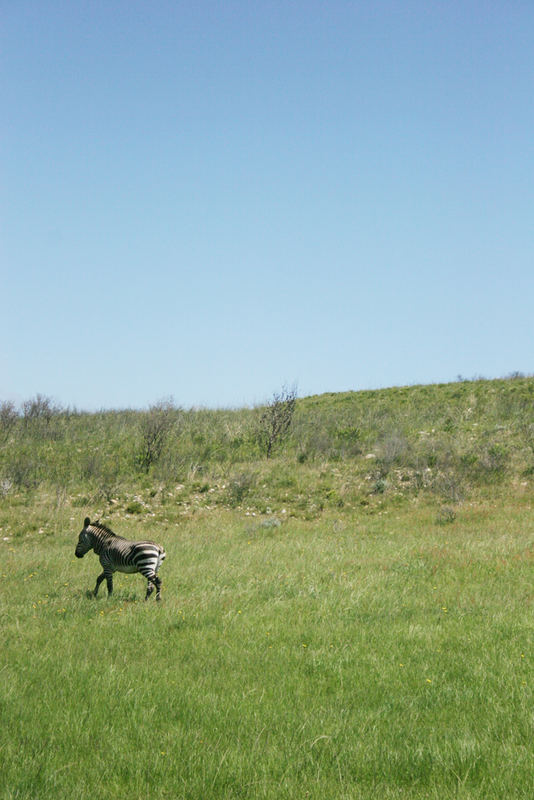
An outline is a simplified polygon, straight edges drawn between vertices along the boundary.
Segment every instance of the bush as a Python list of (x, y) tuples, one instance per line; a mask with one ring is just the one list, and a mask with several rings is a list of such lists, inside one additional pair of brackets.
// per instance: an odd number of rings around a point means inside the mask
[(152, 406), (141, 417), (140, 426), (141, 440), (137, 457), (137, 463), (143, 472), (148, 473), (151, 466), (159, 460), (170, 433), (176, 422), (176, 409), (171, 401), (162, 401)]
[(353, 425), (336, 430), (335, 438), (341, 454), (344, 455), (353, 456), (360, 455), (362, 451), (361, 444), (362, 433), (360, 427)]
[(0, 404), (0, 429), (4, 435), (8, 435), (14, 427), (19, 416), (14, 403), (10, 401), (5, 401)]
[(41, 420), (48, 424), (53, 417), (61, 413), (61, 408), (53, 403), (51, 398), (37, 394), (34, 398), (24, 402), (22, 406), (23, 419), (27, 422), (34, 420)]
[(271, 457), (274, 446), (278, 444), (286, 435), (291, 425), (295, 408), (297, 395), (295, 388), (289, 390), (285, 386), (280, 393), (274, 393), (272, 400), (264, 410), (259, 418), (258, 433), (259, 442), (267, 457)]
[(145, 510), (143, 505), (140, 501), (134, 500), (126, 505), (125, 509), (126, 513), (133, 514), (141, 514)]
[(372, 489), (372, 494), (384, 494), (388, 486), (388, 482), (383, 478), (378, 478), (374, 483)]
[(436, 519), (436, 524), (441, 525), (445, 525), (453, 523), (456, 519), (456, 513), (454, 509), (448, 506), (444, 506), (439, 509)]
[(256, 480), (256, 476), (250, 472), (246, 471), (238, 474), (231, 478), (228, 484), (227, 489), (228, 502), (231, 506), (235, 506), (239, 505), (255, 484)]

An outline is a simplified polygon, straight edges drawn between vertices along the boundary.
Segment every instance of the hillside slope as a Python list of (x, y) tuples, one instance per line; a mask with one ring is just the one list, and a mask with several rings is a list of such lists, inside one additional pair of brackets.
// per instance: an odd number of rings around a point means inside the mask
[(216, 507), (242, 508), (247, 513), (291, 514), (311, 519), (330, 507), (339, 513), (356, 508), (368, 509), (427, 496), (441, 504), (454, 505), (482, 491), (529, 492), (534, 471), (534, 378), (519, 377), (513, 379), (473, 381), (321, 395), (298, 399), (289, 432), (277, 444), (270, 459), (265, 457), (260, 432), (263, 409), (219, 410), (184, 410), (162, 402), (144, 411), (107, 411), (88, 414), (56, 407), (47, 398), (37, 397), (17, 409), (3, 402), (0, 415), (0, 490), (5, 503), (25, 503), (43, 492), (59, 503), (70, 503), (108, 513), (119, 507), (128, 513), (147, 515), (169, 503), (185, 514)]

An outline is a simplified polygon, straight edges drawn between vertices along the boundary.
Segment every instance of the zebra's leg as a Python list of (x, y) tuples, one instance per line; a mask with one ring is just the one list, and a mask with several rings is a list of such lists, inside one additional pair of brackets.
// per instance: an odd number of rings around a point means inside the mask
[(161, 600), (161, 579), (154, 572), (150, 577), (146, 576), (148, 581), (147, 591), (146, 593), (145, 600), (148, 600), (154, 589), (155, 586), (156, 590), (156, 600), (159, 601)]
[(98, 593), (99, 587), (102, 581), (104, 580), (105, 576), (105, 572), (103, 572), (97, 577), (96, 584), (93, 594), (96, 599)]
[(113, 572), (109, 572), (105, 574), (107, 584), (108, 596), (109, 598), (112, 594), (113, 590)]
[(148, 600), (154, 589), (155, 588), (153, 583), (151, 579), (148, 579), (147, 588), (145, 599), (145, 601)]

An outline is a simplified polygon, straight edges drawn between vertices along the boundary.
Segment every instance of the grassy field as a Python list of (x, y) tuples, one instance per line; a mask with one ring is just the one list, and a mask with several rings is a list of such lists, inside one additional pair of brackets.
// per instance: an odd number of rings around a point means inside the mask
[[(297, 402), (291, 426), (266, 457), (263, 409), (186, 411), (162, 402), (147, 410), (86, 414), (60, 408), (40, 396), (18, 408), (0, 403), (0, 551), (1, 555), (0, 744), (0, 800), (102, 800), (160, 798), (184, 800), (282, 799), (359, 800), (531, 799), (534, 795), (534, 589), (534, 378), (517, 377), (499, 381), (474, 381), (305, 398)], [(88, 598), (100, 568), (94, 553), (78, 561), (73, 550), (85, 516), (100, 518), (120, 535), (164, 544), (163, 603), (144, 602), (145, 582), (139, 575), (116, 575), (114, 597)]]
[(145, 586), (141, 576), (116, 576), (114, 598), (88, 599), (100, 566), (92, 552), (78, 562), (73, 551), (86, 509), (41, 505), (40, 518), (49, 518), (50, 530), (14, 535), (30, 512), (13, 498), (10, 505), (11, 533), (2, 540), (2, 619), (0, 763), (0, 798), (40, 800), (77, 797), (97, 800), (154, 798), (436, 798), (531, 798), (534, 792), (533, 601), (534, 518), (527, 492), (510, 502), (501, 496), (466, 503), (451, 524), (439, 524), (435, 504), (423, 500), (375, 512), (323, 513), (320, 519), (252, 517), (240, 510), (200, 510), (193, 516), (139, 518), (117, 514), (111, 525), (118, 533), (140, 539), (149, 535), (167, 548), (162, 603), (142, 602)]

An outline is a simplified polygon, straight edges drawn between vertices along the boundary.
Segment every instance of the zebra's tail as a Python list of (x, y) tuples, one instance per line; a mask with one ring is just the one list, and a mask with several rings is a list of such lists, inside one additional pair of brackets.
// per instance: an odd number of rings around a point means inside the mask
[(160, 547), (159, 549), (157, 566), (156, 567), (156, 571), (158, 570), (166, 556), (166, 552), (165, 552), (164, 548)]

